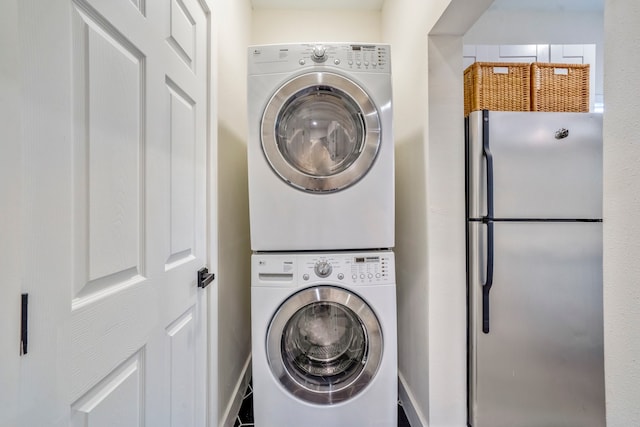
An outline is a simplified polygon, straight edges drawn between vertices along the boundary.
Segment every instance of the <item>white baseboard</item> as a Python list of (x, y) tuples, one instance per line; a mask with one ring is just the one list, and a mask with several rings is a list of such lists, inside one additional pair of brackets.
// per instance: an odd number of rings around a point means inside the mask
[(408, 387), (404, 378), (400, 372), (399, 375), (399, 398), (411, 427), (429, 427), (426, 419), (420, 410), (418, 405), (413, 395)]
[(236, 420), (236, 417), (241, 406), (246, 390), (251, 378), (251, 353), (246, 360), (235, 388), (233, 397), (228, 404), (219, 427), (233, 427)]

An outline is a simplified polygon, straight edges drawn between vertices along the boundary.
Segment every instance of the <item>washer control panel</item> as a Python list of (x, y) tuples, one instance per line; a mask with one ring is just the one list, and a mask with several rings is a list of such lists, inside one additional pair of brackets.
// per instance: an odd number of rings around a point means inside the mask
[(277, 254), (259, 253), (252, 255), (252, 286), (296, 286), (327, 283), (351, 285), (370, 285), (395, 284), (395, 261), (393, 252), (386, 250), (371, 252), (313, 253), (281, 253)]
[(345, 71), (358, 71), (380, 73), (390, 73), (391, 68), (390, 61), (390, 46), (385, 44), (341, 43), (304, 43), (300, 44), (266, 45), (249, 47), (248, 70), (249, 75), (253, 74), (283, 72), (288, 72), (297, 70), (314, 69), (320, 66), (341, 69)]
[(333, 282), (343, 282), (351, 284), (372, 284), (395, 283), (395, 276), (393, 266), (393, 253), (386, 251), (374, 253), (339, 254), (324, 254), (310, 255), (299, 264), (300, 279), (304, 282), (317, 281), (321, 279), (328, 279)]

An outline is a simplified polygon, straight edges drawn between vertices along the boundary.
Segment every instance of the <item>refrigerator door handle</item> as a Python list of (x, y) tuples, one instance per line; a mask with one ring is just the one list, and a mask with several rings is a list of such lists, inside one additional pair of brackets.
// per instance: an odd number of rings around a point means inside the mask
[(490, 314), (489, 293), (493, 284), (494, 251), (494, 225), (493, 221), (489, 219), (490, 220), (486, 220), (487, 230), (487, 255), (486, 276), (486, 280), (482, 287), (482, 327), (483, 333), (488, 334), (490, 329)]
[(487, 216), (483, 218), (483, 222), (487, 224), (487, 258), (486, 281), (483, 285), (482, 292), (482, 329), (485, 334), (489, 333), (490, 316), (489, 305), (489, 295), (493, 282), (494, 246), (494, 232), (493, 227), (494, 211), (493, 206), (494, 202), (493, 181), (493, 156), (490, 149), (489, 138), (489, 111), (483, 110), (482, 115), (483, 119), (482, 123), (483, 141), (483, 153), (486, 163), (486, 180)]
[(493, 156), (490, 149), (489, 138), (489, 111), (483, 109), (483, 120), (482, 125), (483, 139), (483, 153), (486, 163), (486, 180), (487, 214), (486, 218), (491, 220), (494, 219), (494, 206), (493, 163)]

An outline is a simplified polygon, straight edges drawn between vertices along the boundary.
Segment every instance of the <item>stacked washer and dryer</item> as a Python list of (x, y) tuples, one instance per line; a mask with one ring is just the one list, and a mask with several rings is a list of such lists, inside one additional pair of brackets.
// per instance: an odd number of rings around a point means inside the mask
[(251, 310), (252, 318), (252, 363), (254, 419), (257, 427), (395, 426), (397, 422), (396, 294), (394, 253), (394, 174), (390, 47), (379, 44), (331, 43), (252, 46), (248, 52), (248, 103), (249, 133), (248, 150), (249, 196), (252, 256)]

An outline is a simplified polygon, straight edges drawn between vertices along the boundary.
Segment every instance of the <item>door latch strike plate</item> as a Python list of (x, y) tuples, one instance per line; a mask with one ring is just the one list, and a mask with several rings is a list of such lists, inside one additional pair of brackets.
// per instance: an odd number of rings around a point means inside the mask
[(215, 274), (211, 273), (209, 273), (208, 268), (204, 267), (197, 271), (197, 286), (200, 288), (206, 288), (215, 278)]

